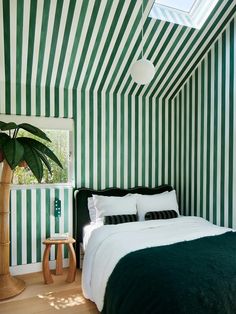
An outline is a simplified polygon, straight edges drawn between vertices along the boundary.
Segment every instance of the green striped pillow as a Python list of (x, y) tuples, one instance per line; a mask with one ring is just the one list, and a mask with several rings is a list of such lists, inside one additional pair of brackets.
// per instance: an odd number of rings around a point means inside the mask
[(137, 215), (135, 214), (125, 214), (123, 215), (116, 215), (108, 216), (104, 216), (104, 223), (105, 225), (112, 224), (119, 224), (124, 223), (133, 222), (137, 221)]
[(164, 211), (159, 211), (147, 212), (145, 215), (145, 220), (149, 220), (164, 219), (169, 219), (178, 217), (178, 215), (176, 211), (174, 210), (168, 210)]

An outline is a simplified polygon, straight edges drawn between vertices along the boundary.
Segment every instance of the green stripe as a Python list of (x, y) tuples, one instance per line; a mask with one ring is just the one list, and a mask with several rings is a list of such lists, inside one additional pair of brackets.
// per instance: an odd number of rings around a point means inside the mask
[(42, 204), (41, 199), (41, 191), (42, 190), (38, 189), (36, 191), (36, 238), (36, 247), (37, 251), (36, 256), (36, 261), (39, 262), (41, 261), (41, 208)]
[(32, 68), (33, 57), (34, 47), (35, 29), (36, 23), (35, 25), (36, 18), (37, 0), (35, 1), (31, 1), (30, 4), (30, 15), (29, 28), (28, 49), (27, 62), (26, 81), (26, 113), (27, 115), (31, 115), (31, 88)]

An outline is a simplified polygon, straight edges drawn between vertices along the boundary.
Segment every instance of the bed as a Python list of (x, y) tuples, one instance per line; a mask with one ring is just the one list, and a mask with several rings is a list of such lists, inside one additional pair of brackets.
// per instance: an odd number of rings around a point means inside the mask
[[(139, 221), (121, 224), (100, 226), (92, 231), (85, 249), (85, 254), (82, 277), (82, 285), (84, 296), (96, 303), (98, 310), (105, 314), (125, 314), (132, 313), (143, 314), (147, 313), (168, 314), (189, 314), (193, 313), (212, 314), (236, 313), (236, 234), (230, 229), (216, 226), (199, 217), (186, 217), (178, 216), (177, 218), (145, 221)], [(129, 193), (136, 193), (150, 195), (173, 191), (171, 186), (165, 185), (155, 188), (137, 188), (126, 190), (116, 189), (109, 189), (98, 191), (83, 188), (75, 191), (74, 222), (74, 235), (79, 243), (83, 241), (83, 227), (89, 223), (89, 215), (87, 205), (87, 201), (93, 194), (111, 196), (124, 196)], [(77, 259), (79, 262), (79, 246), (77, 246)]]

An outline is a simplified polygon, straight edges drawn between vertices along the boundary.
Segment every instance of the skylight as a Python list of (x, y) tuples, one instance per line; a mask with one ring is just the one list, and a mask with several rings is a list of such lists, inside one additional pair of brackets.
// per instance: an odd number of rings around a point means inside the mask
[(191, 9), (192, 9), (196, 0), (184, 0), (180, 1), (172, 0), (156, 0), (155, 2), (163, 6), (178, 10), (182, 11), (186, 13), (190, 13)]
[(155, 0), (152, 8), (150, 12), (149, 17), (177, 24), (182, 25), (193, 28), (200, 29), (207, 19), (219, 0), (213, 0), (209, 1), (203, 0), (180, 0), (182, 1), (174, 0)]

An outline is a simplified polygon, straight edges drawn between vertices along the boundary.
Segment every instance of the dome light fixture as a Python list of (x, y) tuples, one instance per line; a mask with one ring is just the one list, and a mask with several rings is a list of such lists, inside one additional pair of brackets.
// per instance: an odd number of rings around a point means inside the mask
[(131, 67), (130, 73), (133, 80), (138, 84), (143, 85), (147, 84), (151, 82), (155, 74), (155, 68), (152, 62), (143, 57), (143, 46), (144, 48), (143, 41), (143, 0), (142, 1), (142, 36), (141, 40), (142, 52), (142, 58), (133, 63), (133, 64)]

